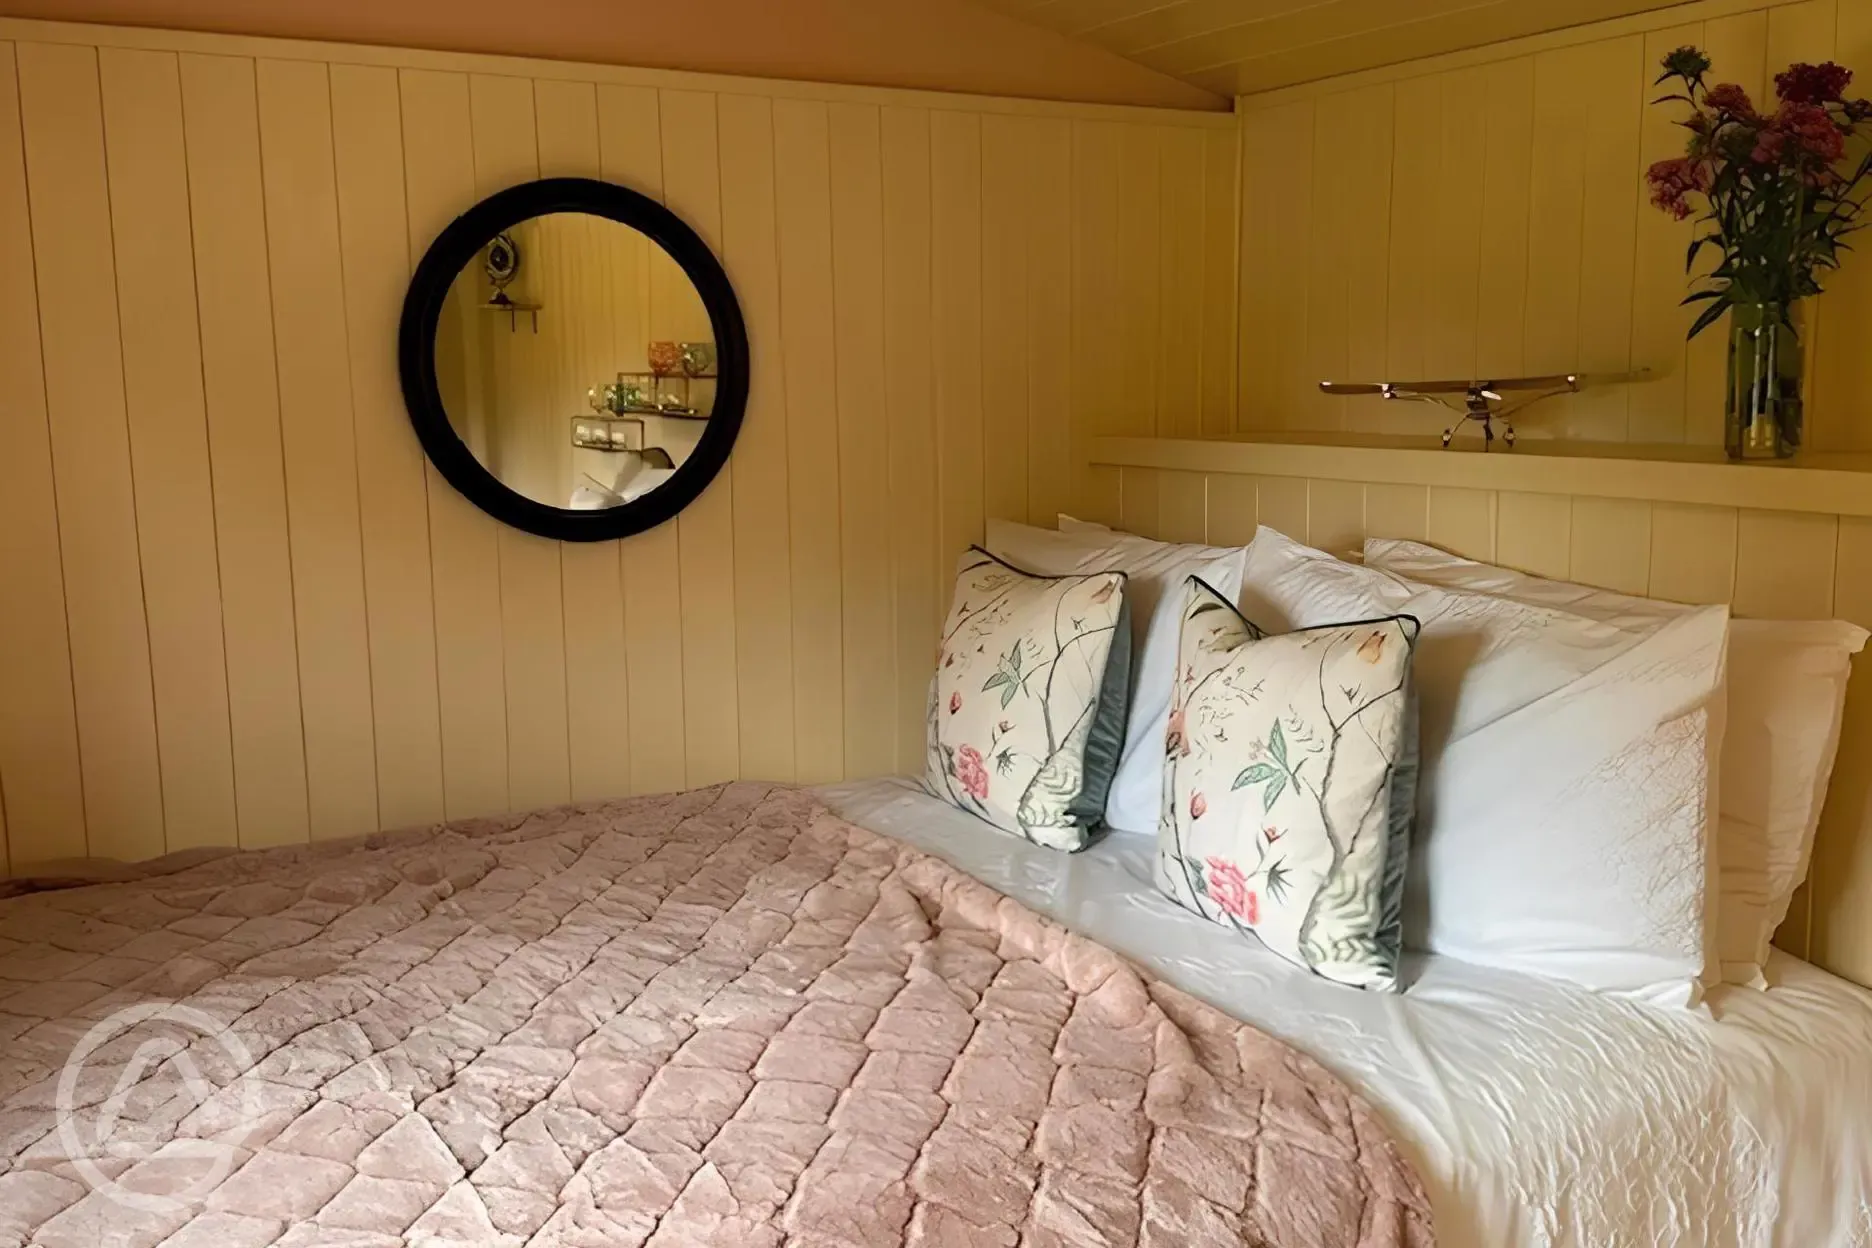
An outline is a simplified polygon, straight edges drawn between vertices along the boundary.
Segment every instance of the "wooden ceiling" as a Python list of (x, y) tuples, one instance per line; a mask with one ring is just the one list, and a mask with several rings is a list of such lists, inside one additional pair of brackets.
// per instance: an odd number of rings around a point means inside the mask
[(1682, 0), (982, 0), (1002, 12), (1102, 46), (1142, 64), (1222, 95), (1245, 94), (1669, 6)]

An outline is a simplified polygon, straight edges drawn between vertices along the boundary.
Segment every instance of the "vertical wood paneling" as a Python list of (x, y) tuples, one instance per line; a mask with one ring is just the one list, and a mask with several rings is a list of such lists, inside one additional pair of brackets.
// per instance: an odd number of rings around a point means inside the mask
[[(37, 46), (22, 88), (10, 45), (0, 61), (0, 262), (29, 279), (4, 308), (0, 584), (23, 597), (0, 621), (0, 846), (15, 865), (98, 851), (139, 857), (193, 844), (265, 845), (747, 775), (816, 780), (921, 766), (926, 675), (953, 558), (990, 512), (1047, 522), (1062, 509), (1117, 522), (1128, 498), (1119, 472), (1080, 469), (1088, 433), (1226, 430), (1234, 424), (1238, 156), (1235, 131), (1187, 120), (1094, 120), (957, 101), (936, 113), (909, 104), (672, 90), (462, 61), (462, 70), (326, 63), (208, 39), (176, 51), (104, 50), (75, 43)], [(393, 339), (409, 270), (443, 226), (483, 194), (540, 175), (600, 175), (663, 198), (725, 258), (749, 322), (756, 371), (748, 414), (731, 466), (675, 523), (619, 543), (566, 547), (501, 528), (425, 465), (399, 397)], [(1146, 531), (1201, 541), (1211, 524), (1207, 481), (1197, 473), (1132, 481), (1128, 503)], [(1272, 484), (1273, 512), (1306, 524), (1305, 483)], [(1290, 358), (1286, 395), (1312, 385)], [(1251, 482), (1243, 515), (1251, 535), (1258, 501)], [(1304, 223), (1310, 191), (1282, 211)]]
[(19, 94), (13, 45), (0, 42), (0, 270), (12, 276), (8, 296), (0, 306), (0, 458), (0, 583), (6, 587), (7, 606), (0, 614), (0, 786), (4, 786), (11, 867), (85, 854), (85, 818), (50, 439), (42, 361), (38, 300), (19, 111)]
[(328, 74), (322, 63), (262, 61), (256, 67), (266, 219), (298, 642), (311, 836), (353, 836), (378, 818), (375, 745), (359, 507)]
[(803, 782), (820, 782), (842, 774), (844, 745), (842, 558), (838, 491), (824, 486), (838, 475), (838, 416), (832, 387), (837, 375), (832, 255), (828, 118), (825, 104), (777, 99), (773, 106), (774, 156), (782, 318), (788, 328), (784, 336), (792, 542), (796, 776)]
[[(1810, 400), (1815, 448), (1827, 450), (1872, 451), (1872, 421), (1863, 418), (1863, 396), (1872, 392), (1872, 352), (1865, 351), (1854, 329), (1872, 323), (1872, 264), (1859, 260), (1828, 276), (1825, 294), (1820, 301), (1814, 342), (1815, 354)], [(1859, 70), (1855, 94), (1862, 94), (1872, 70), (1872, 4), (1846, 2), (1837, 5), (1836, 49), (1840, 62)]]
[(173, 53), (103, 49), (99, 61), (124, 371), (130, 438), (162, 780), (165, 848), (237, 844), (234, 777), (212, 487), (210, 477), (178, 66)]
[(1028, 521), (1030, 387), (1027, 374), (1030, 329), (1027, 225), (1032, 185), (1025, 173), (1028, 129), (1024, 118), (986, 116), (981, 120), (981, 396), (983, 439), (983, 495), (986, 515), (1021, 522)]
[(737, 444), (734, 483), (737, 651), (740, 755), (743, 774), (753, 779), (791, 780), (794, 775), (794, 686), (792, 592), (787, 460), (787, 420), (775, 214), (773, 122), (770, 102), (759, 97), (723, 95), (718, 101), (723, 257), (750, 330), (750, 403)]
[[(570, 791), (562, 574), (559, 544), (502, 526), (497, 526), (493, 567), (500, 604), (498, 661), (505, 709), (507, 803), (521, 809), (567, 801)], [(482, 197), (538, 176), (537, 133), (531, 80), (477, 74), (470, 77), (469, 90), (476, 195)], [(477, 543), (463, 548), (463, 582), (478, 582), (488, 569), (469, 563), (483, 548)]]
[(1445, 173), (1436, 187), (1435, 219), (1429, 242), (1433, 266), (1430, 283), (1432, 317), (1426, 348), (1426, 368), (1435, 377), (1472, 377), (1476, 368), (1483, 198), (1478, 194), (1473, 173), (1485, 167), (1487, 138), (1489, 69), (1483, 66), (1450, 73), (1444, 77), (1439, 121), (1441, 166)]
[(931, 115), (932, 207), (932, 321), (938, 442), (940, 530), (944, 549), (954, 554), (982, 539), (984, 454), (982, 351), (982, 162), (981, 119), (975, 115), (938, 111)]
[[(509, 769), (499, 556), (500, 526), (457, 494), (431, 466), (426, 471), (446, 815), (452, 818), (496, 812), (509, 807)], [(404, 70), (400, 79), (411, 253), (420, 256), (444, 226), (474, 201), (476, 193), (475, 147), (469, 77), (438, 71)]]
[[(843, 596), (844, 775), (886, 775), (894, 767), (897, 691), (892, 681), (895, 650), (891, 600), (877, 588), (889, 582), (891, 554), (884, 306), (884, 251), (881, 125), (878, 108), (866, 104), (833, 104), (829, 111), (829, 136), (837, 370), (836, 384)], [(996, 425), (996, 446), (1019, 446), (1018, 473), (1003, 473), (1003, 502), (1015, 519), (1025, 518), (1025, 378), (1001, 376), (1015, 397)], [(1013, 304), (1016, 323), (1025, 316), (1022, 293), (1002, 292)]]
[(1095, 485), (1097, 474), (1086, 466), (1088, 436), (1117, 432), (1122, 400), (1118, 354), (1123, 348), (1117, 308), (1118, 186), (1121, 174), (1117, 127), (1106, 122), (1072, 122), (1072, 288), (1076, 311), (1072, 321), (1071, 421), (1069, 458), (1075, 476), (1071, 509), (1088, 516), (1096, 504), (1118, 501), (1107, 492), (1115, 477)]
[(1258, 524), (1258, 505), (1256, 481), (1250, 477), (1235, 475), (1211, 475), (1205, 479), (1206, 509), (1206, 541), (1218, 545), (1244, 545), (1253, 540)]
[(1308, 494), (1308, 543), (1319, 549), (1336, 554), (1360, 551), (1367, 531), (1365, 513), (1365, 488), (1361, 483), (1338, 481), (1315, 481), (1310, 483)]
[(1835, 517), (1790, 513), (1742, 510), (1738, 520), (1736, 573), (1733, 605), (1737, 615), (1774, 619), (1823, 619), (1832, 617), (1839, 521)]
[(1308, 482), (1300, 479), (1263, 477), (1256, 481), (1257, 515), (1258, 523), (1272, 528), (1297, 541), (1308, 542)]
[(1286, 105), (1244, 118), (1243, 183), (1242, 245), (1244, 258), (1241, 289), (1257, 293), (1243, 302), (1240, 348), (1242, 421), (1258, 427), (1287, 427), (1299, 424), (1304, 405), (1316, 401), (1317, 378), (1307, 378), (1306, 330), (1309, 298), (1306, 277), (1311, 245), (1314, 106), (1309, 102)]
[(1650, 572), (1647, 596), (1688, 603), (1709, 604), (1729, 601), (1734, 590), (1738, 521), (1735, 509), (1685, 506), (1659, 503), (1652, 508)]
[(1485, 158), (1481, 191), (1482, 200), (1476, 369), (1487, 377), (1524, 375), (1530, 237), (1535, 85), (1534, 61), (1526, 57), (1493, 64), (1487, 68)]
[[(677, 523), (680, 542), (687, 782), (695, 786), (734, 779), (740, 773), (735, 606), (733, 463), (729, 463), (700, 498), (684, 510)], [(661, 92), (664, 192), (667, 205), (689, 222), (718, 255), (722, 237), (716, 96), (709, 92)]]
[[(1596, 46), (1590, 44), (1547, 51), (1535, 57), (1526, 314), (1523, 366), (1530, 375), (1561, 373), (1575, 369), (1579, 353), (1582, 304), (1581, 275), (1590, 252), (1584, 232), (1592, 91), (1581, 90), (1595, 64)], [(1572, 399), (1549, 399), (1538, 412), (1538, 422), (1558, 436), (1572, 436)], [(1537, 423), (1533, 412), (1523, 424)]]
[[(1201, 381), (1201, 432), (1206, 436), (1220, 436), (1232, 430), (1235, 412), (1237, 321), (1236, 277), (1240, 259), (1237, 245), (1240, 225), (1237, 192), (1237, 169), (1240, 147), (1236, 132), (1217, 130), (1204, 134), (1203, 291), (1202, 333), (1200, 355)], [(1060, 193), (1071, 184), (1069, 176), (1053, 183)]]
[[(623, 586), (629, 708), (631, 789), (636, 792), (670, 791), (684, 787), (686, 770), (684, 638), (680, 596), (680, 569), (677, 527), (667, 524), (620, 542), (618, 549)], [(652, 88), (603, 84), (597, 89), (602, 176), (659, 200), (663, 198), (662, 134), (658, 93)]]
[(1645, 501), (1581, 498), (1573, 500), (1569, 580), (1632, 594), (1644, 595), (1650, 580), (1652, 505)]
[[(1354, 93), (1339, 93), (1318, 101), (1314, 119), (1312, 173), (1312, 199), (1317, 206), (1308, 259), (1307, 285), (1310, 293), (1306, 325), (1307, 372), (1315, 379), (1350, 379), (1351, 288), (1356, 270), (1349, 246), (1357, 206), (1371, 201), (1356, 183), (1361, 173), (1340, 155), (1366, 128), (1366, 118)], [(1305, 423), (1328, 428), (1344, 427), (1346, 399), (1314, 393), (1305, 397)]]
[(274, 348), (254, 68), (249, 60), (184, 53), (180, 62), (210, 458), (214, 493), (240, 845), (246, 847), (304, 841), (309, 835), (308, 797), (284, 464)]
[[(563, 595), (567, 732), (570, 795), (574, 802), (620, 796), (630, 792), (629, 674), (625, 643), (623, 584), (617, 547), (610, 543), (566, 543), (560, 549)], [(600, 177), (603, 173), (596, 88), (592, 84), (539, 80), (533, 85), (540, 175)]]
[(1491, 491), (1438, 487), (1429, 489), (1427, 541), (1450, 552), (1485, 562), (1494, 561), (1495, 513), (1496, 495)]
[[(1073, 484), (1072, 444), (1073, 326), (1076, 320), (1073, 281), (1073, 202), (1072, 124), (1062, 119), (1026, 119), (1023, 126), (1026, 146), (1020, 168), (1028, 190), (1024, 250), (1027, 267), (1028, 511), (1030, 522), (1049, 528), (1071, 504)], [(1233, 236), (1232, 218), (1221, 244), (1227, 248)], [(1233, 290), (1232, 263), (1224, 275), (1229, 291)], [(1233, 387), (1232, 364), (1221, 384)], [(890, 164), (890, 144), (886, 143), (886, 165)]]
[(1156, 470), (1126, 467), (1121, 471), (1121, 485), (1119, 527), (1127, 532), (1150, 538), (1157, 539), (1160, 533), (1160, 490), (1162, 474)]
[(1421, 541), (1427, 540), (1429, 499), (1427, 488), (1421, 486), (1369, 483), (1365, 486), (1366, 504), (1366, 532), (1368, 536)]
[(1433, 304), (1437, 279), (1437, 259), (1432, 246), (1438, 227), (1439, 188), (1446, 177), (1442, 149), (1443, 80), (1436, 75), (1399, 82), (1395, 87), (1394, 142), (1397, 151), (1411, 154), (1392, 163), (1390, 238), (1396, 241), (1389, 249), (1388, 319), (1386, 377), (1401, 380), (1428, 379), (1432, 328), (1437, 316)]
[[(895, 641), (896, 759), (899, 770), (919, 774), (924, 766), (927, 693), (938, 634), (938, 616), (947, 606), (948, 572), (954, 553), (939, 547), (931, 319), (932, 277), (930, 125), (927, 111), (890, 107), (881, 115), (885, 379), (888, 432)], [(1049, 389), (1045, 403), (1037, 390), (1032, 410), (1037, 426), (1043, 421), (1061, 437), (1048, 461), (1055, 464), (1050, 507), (1064, 506), (1070, 478), (1056, 451), (1065, 444), (1066, 414), (1063, 392)], [(1062, 335), (1045, 340), (1053, 345), (1051, 371), (1038, 348), (1042, 338), (1036, 333), (1035, 378), (1045, 372), (1063, 383), (1067, 376), (1061, 357)], [(1035, 270), (1043, 268), (1041, 248), (1034, 249)], [(1049, 256), (1055, 264), (1062, 257), (1057, 249)]]
[[(1348, 380), (1387, 379), (1388, 330), (1391, 316), (1389, 274), (1394, 189), (1390, 178), (1354, 179), (1341, 204), (1345, 229), (1340, 244), (1344, 253), (1347, 285), (1346, 358), (1342, 376)], [(1349, 93), (1348, 100), (1353, 116), (1365, 119), (1345, 137), (1345, 146), (1331, 156), (1334, 162), (1353, 174), (1360, 169), (1390, 169), (1395, 143), (1395, 89), (1387, 83)], [(1370, 397), (1344, 399), (1340, 421), (1346, 428), (1398, 432), (1399, 407)], [(1337, 379), (1320, 373), (1314, 380)]]
[(159, 854), (164, 848), (162, 793), (127, 422), (97, 60), (91, 48), (26, 44), (18, 46), (18, 83), (38, 285), (43, 359), (84, 790), (87, 848), (91, 855), (131, 859)]
[[(1642, 184), (1632, 177), (1640, 153), (1640, 128), (1654, 73), (1645, 58), (1644, 37), (1635, 35), (1589, 45), (1586, 81), (1593, 84), (1587, 109), (1582, 200), (1582, 267), (1579, 274), (1578, 350), (1570, 367), (1592, 374), (1622, 374), (1631, 368), (1635, 247), (1640, 207), (1650, 210), (1641, 193)], [(1613, 385), (1591, 388), (1572, 400), (1572, 418), (1566, 427), (1567, 436), (1596, 440), (1624, 440), (1628, 435), (1628, 386)]]
[(1121, 347), (1118, 363), (1120, 394), (1116, 431), (1148, 437), (1157, 431), (1164, 396), (1162, 385), (1161, 333), (1163, 288), (1159, 276), (1162, 266), (1162, 157), (1157, 129), (1141, 124), (1121, 124), (1117, 130), (1121, 175), (1118, 186), (1118, 330)]
[(1185, 543), (1202, 543), (1206, 541), (1206, 479), (1202, 474), (1187, 472), (1165, 472), (1160, 483), (1159, 524), (1162, 541)]
[(333, 143), (356, 454), (357, 488), (368, 630), (380, 827), (403, 827), (444, 818), (441, 745), (424, 460), (401, 403), (393, 351), (399, 305), (411, 266), (397, 72), (383, 67), (331, 67)]
[(1543, 495), (1504, 491), (1497, 494), (1497, 513), (1496, 560), (1503, 565), (1541, 576), (1566, 580), (1572, 573), (1573, 500), (1563, 496)]

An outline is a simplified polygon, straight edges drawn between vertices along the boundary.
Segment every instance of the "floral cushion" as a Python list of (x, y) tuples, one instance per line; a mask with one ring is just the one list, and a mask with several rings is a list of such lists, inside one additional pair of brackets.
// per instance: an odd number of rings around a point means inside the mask
[(1180, 637), (1179, 670), (1169, 728), (1156, 883), (1171, 899), (1211, 920), (1258, 936), (1271, 950), (1334, 981), (1389, 991), (1397, 986), (1403, 887), (1416, 780), (1416, 710), (1410, 679), (1419, 622), (1405, 615), (1265, 636), (1220, 593), (1191, 577)]
[(959, 562), (955, 593), (945, 626), (929, 703), (927, 786), (937, 795), (1003, 829), (1050, 848), (1073, 851), (1087, 847), (1102, 815), (1121, 750), (1128, 706), (1131, 635), (1123, 572), (1045, 578), (1023, 572), (974, 547)]

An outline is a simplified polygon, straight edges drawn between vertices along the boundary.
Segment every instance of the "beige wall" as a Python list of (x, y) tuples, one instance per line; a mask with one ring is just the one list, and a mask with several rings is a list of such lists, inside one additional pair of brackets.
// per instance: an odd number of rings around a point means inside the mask
[[(1718, 445), (1722, 436), (1724, 334), (1712, 328), (1687, 347), (1682, 262), (1691, 231), (1648, 205), (1641, 172), (1654, 160), (1681, 153), (1684, 134), (1667, 108), (1649, 106), (1660, 58), (1682, 43), (1700, 44), (1715, 57), (1714, 81), (1738, 80), (1761, 100), (1775, 73), (1792, 61), (1834, 58), (1872, 72), (1872, 4), (1862, 0), (1713, 0), (1546, 36), (1243, 99), (1243, 215), (1240, 421), (1244, 427), (1430, 433), (1449, 423), (1435, 408), (1319, 396), (1318, 379), (1387, 380), (1651, 369), (1655, 380), (1543, 403), (1517, 425), (1523, 436)], [(1810, 445), (1827, 450), (1872, 450), (1872, 352), (1865, 349), (1864, 327), (1872, 316), (1872, 256), (1851, 254), (1810, 321)]]
[[(1134, 418), (1170, 429), (1227, 429), (1232, 401), (1235, 139), (1230, 118), (720, 79), (436, 54), (0, 22), (0, 800), (13, 868), (81, 854), (135, 858), (193, 845), (259, 845), (744, 776), (810, 781), (889, 771), (921, 760), (924, 685), (953, 557), (990, 515), (1046, 517), (1071, 502), (1086, 435)], [(427, 470), (404, 415), (395, 375), (394, 330), (411, 264), (446, 221), (491, 190), (541, 174), (597, 174), (663, 197), (722, 255), (750, 323), (754, 374), (747, 426), (726, 472), (678, 521), (621, 543), (564, 546), (500, 527)]]
[(493, 0), (0, 0), (0, 15), (546, 58), (576, 62), (641, 66), (779, 78), (1147, 106), (1227, 110), (1228, 100), (1084, 42), (994, 12), (969, 0), (531, 0), (524, 4)]

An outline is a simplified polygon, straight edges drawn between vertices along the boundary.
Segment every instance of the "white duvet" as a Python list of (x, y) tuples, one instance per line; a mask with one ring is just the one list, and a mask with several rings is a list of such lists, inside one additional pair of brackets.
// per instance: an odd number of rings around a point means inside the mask
[(1712, 1018), (1599, 996), (1556, 982), (1437, 957), (1406, 958), (1403, 995), (1371, 994), (1321, 981), (1244, 939), (1177, 909), (1149, 884), (1154, 839), (1119, 834), (1071, 857), (1029, 845), (929, 797), (906, 780), (835, 785), (819, 792), (845, 818), (936, 853), (1002, 892), (1138, 961), (1164, 979), (1314, 1055), (1368, 1097), (1386, 1116), (1429, 1187), (1444, 1248), (1660, 1245), (1872, 1248), (1872, 994), (1778, 952), (1767, 969), (1774, 989), (1720, 988), (1709, 997)]

